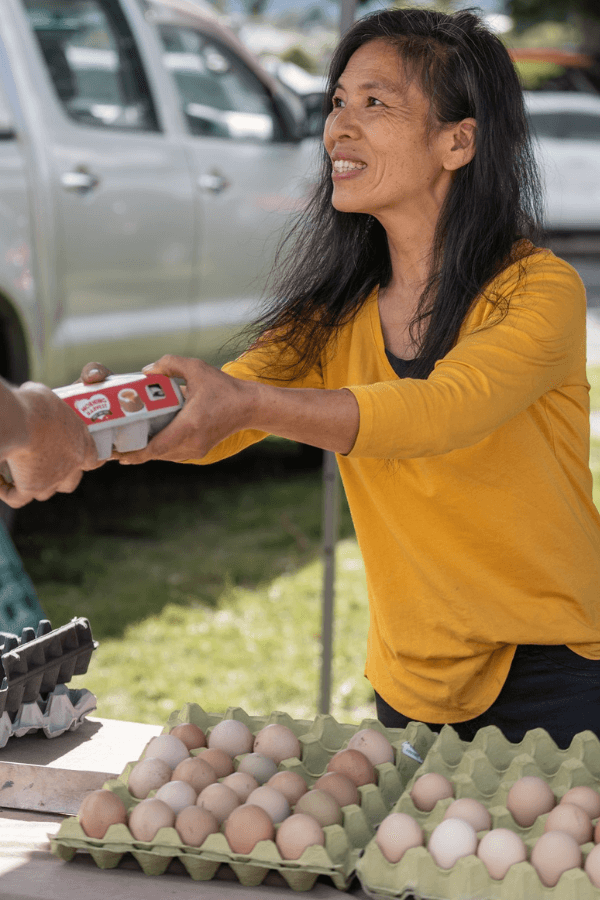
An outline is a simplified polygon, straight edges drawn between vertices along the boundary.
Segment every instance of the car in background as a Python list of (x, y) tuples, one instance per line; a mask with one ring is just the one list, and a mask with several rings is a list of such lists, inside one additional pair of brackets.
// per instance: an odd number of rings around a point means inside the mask
[(134, 371), (167, 351), (220, 362), (233, 351), (226, 343), (255, 315), (280, 237), (291, 216), (308, 201), (316, 142), (308, 136), (306, 112), (298, 98), (292, 100), (229, 30), (188, 0), (2, 0), (0, 19), (0, 375), (16, 383), (31, 377), (56, 388), (75, 379), (84, 363), (97, 358), (116, 372)]
[(549, 232), (600, 232), (600, 96), (592, 93), (563, 91), (525, 91), (526, 106), (533, 133), (535, 150), (545, 183), (546, 197), (546, 227)]

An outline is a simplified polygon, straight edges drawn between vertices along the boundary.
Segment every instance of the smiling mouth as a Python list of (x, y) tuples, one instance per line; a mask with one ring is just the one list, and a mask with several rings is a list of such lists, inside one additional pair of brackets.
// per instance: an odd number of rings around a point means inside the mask
[(363, 169), (366, 168), (367, 164), (363, 162), (341, 159), (333, 161), (333, 171), (336, 173), (342, 174), (350, 171)]

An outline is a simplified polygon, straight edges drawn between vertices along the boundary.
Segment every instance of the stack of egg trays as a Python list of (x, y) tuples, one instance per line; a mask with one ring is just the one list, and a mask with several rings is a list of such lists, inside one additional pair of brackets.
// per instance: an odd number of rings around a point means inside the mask
[[(444, 726), (428, 754), (424, 764), (411, 779), (392, 811), (410, 814), (424, 829), (426, 845), (434, 828), (441, 822), (452, 799), (440, 800), (430, 813), (419, 811), (412, 802), (409, 793), (416, 778), (428, 772), (444, 774), (453, 784), (456, 798), (467, 797), (477, 799), (487, 807), (491, 815), (493, 828), (507, 828), (522, 836), (529, 856), (536, 841), (543, 833), (547, 814), (540, 816), (530, 828), (521, 828), (506, 808), (506, 798), (511, 785), (523, 776), (534, 775), (544, 778), (552, 789), (558, 801), (572, 786), (587, 785), (600, 791), (600, 741), (591, 731), (585, 731), (575, 736), (569, 748), (559, 749), (547, 732), (540, 728), (528, 731), (520, 743), (510, 743), (495, 726), (488, 726), (478, 732), (472, 742), (462, 742), (452, 726)], [(555, 887), (545, 887), (528, 861), (512, 866), (503, 880), (492, 879), (481, 861), (473, 855), (461, 859), (449, 870), (438, 868), (425, 846), (408, 850), (399, 863), (388, 863), (373, 838), (357, 864), (357, 873), (364, 891), (372, 898), (417, 898), (421, 900), (580, 900), (600, 900), (600, 890), (593, 886), (583, 868), (565, 872)], [(595, 844), (589, 843), (582, 846), (583, 862)]]
[[(125, 853), (130, 852), (146, 874), (162, 874), (175, 856), (180, 860), (188, 873), (194, 880), (211, 880), (221, 864), (226, 863), (244, 886), (260, 885), (270, 871), (278, 871), (291, 889), (299, 891), (311, 890), (319, 876), (328, 877), (339, 890), (345, 890), (355, 876), (358, 858), (375, 833), (376, 826), (388, 814), (426, 755), (436, 736), (427, 726), (421, 723), (410, 723), (406, 729), (386, 729), (376, 720), (366, 719), (359, 726), (340, 724), (330, 715), (320, 715), (313, 721), (295, 720), (283, 712), (274, 712), (267, 716), (250, 716), (238, 707), (230, 707), (224, 715), (209, 714), (196, 704), (187, 704), (183, 709), (172, 714), (163, 731), (167, 734), (176, 724), (191, 722), (199, 726), (208, 736), (212, 727), (225, 718), (242, 720), (254, 734), (270, 723), (284, 724), (296, 734), (302, 746), (302, 759), (283, 760), (278, 770), (293, 770), (302, 774), (310, 788), (325, 771), (330, 758), (346, 745), (353, 734), (362, 728), (376, 728), (386, 735), (395, 748), (398, 764), (387, 763), (377, 766), (379, 784), (360, 786), (361, 804), (343, 807), (343, 825), (325, 826), (325, 847), (310, 846), (297, 861), (284, 860), (273, 841), (260, 841), (249, 855), (233, 854), (222, 832), (209, 836), (200, 848), (183, 846), (174, 828), (160, 829), (152, 843), (136, 842), (125, 825), (112, 825), (102, 840), (88, 839), (76, 818), (65, 820), (52, 843), (52, 853), (69, 861), (78, 849), (89, 851), (99, 868), (116, 867)], [(138, 802), (127, 790), (128, 779), (135, 762), (129, 762), (118, 779), (107, 782), (104, 787), (120, 796), (128, 810)], [(237, 757), (236, 768), (242, 757)], [(201, 749), (191, 755), (201, 754)]]
[(0, 662), (4, 676), (0, 686), (0, 716), (6, 711), (9, 715), (17, 714), (22, 705), (36, 701), (39, 695), (49, 693), (59, 684), (65, 684), (75, 675), (83, 674), (87, 671), (92, 652), (99, 645), (93, 640), (89, 620), (77, 616), (67, 624), (53, 631), (49, 620), (41, 620), (36, 631), (32, 628), (24, 628), (20, 640), (16, 635), (0, 633)]

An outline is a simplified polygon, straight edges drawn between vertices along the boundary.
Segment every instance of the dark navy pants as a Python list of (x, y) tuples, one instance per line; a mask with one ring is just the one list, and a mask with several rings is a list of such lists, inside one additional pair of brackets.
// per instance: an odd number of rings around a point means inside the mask
[[(587, 660), (562, 645), (519, 645), (506, 681), (497, 699), (488, 710), (475, 718), (461, 723), (450, 723), (462, 740), (471, 741), (479, 729), (488, 725), (496, 725), (512, 743), (521, 742), (526, 731), (538, 727), (545, 729), (561, 749), (568, 748), (574, 735), (581, 731), (590, 730), (600, 738), (600, 660)], [(410, 719), (392, 708), (376, 692), (375, 696), (378, 718), (385, 727), (405, 727)], [(433, 731), (439, 732), (443, 725), (426, 722)]]

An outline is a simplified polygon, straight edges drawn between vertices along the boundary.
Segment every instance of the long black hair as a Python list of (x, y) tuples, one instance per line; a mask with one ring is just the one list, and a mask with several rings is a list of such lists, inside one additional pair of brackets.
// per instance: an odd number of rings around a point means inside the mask
[[(502, 43), (471, 10), (448, 14), (424, 9), (398, 9), (374, 13), (356, 22), (342, 38), (331, 61), (324, 112), (331, 112), (334, 89), (352, 54), (368, 41), (384, 39), (396, 47), (409, 77), (414, 77), (431, 104), (429, 117), (434, 128), (472, 116), (477, 122), (475, 156), (456, 172), (439, 217), (434, 240), (431, 275), (409, 329), (418, 350), (407, 375), (426, 378), (436, 362), (451, 349), (468, 310), (483, 288), (515, 258), (515, 248), (539, 240), (541, 216), (539, 179), (533, 155), (520, 83), (509, 55)], [(367, 214), (339, 212), (332, 206), (331, 160), (323, 147), (319, 181), (310, 202), (281, 243), (270, 283), (268, 308), (254, 324), (255, 332), (288, 347), (287, 367), (276, 375), (284, 380), (305, 373), (333, 343), (338, 329), (354, 316), (376, 286), (385, 287), (392, 274), (386, 233), (377, 220)]]

